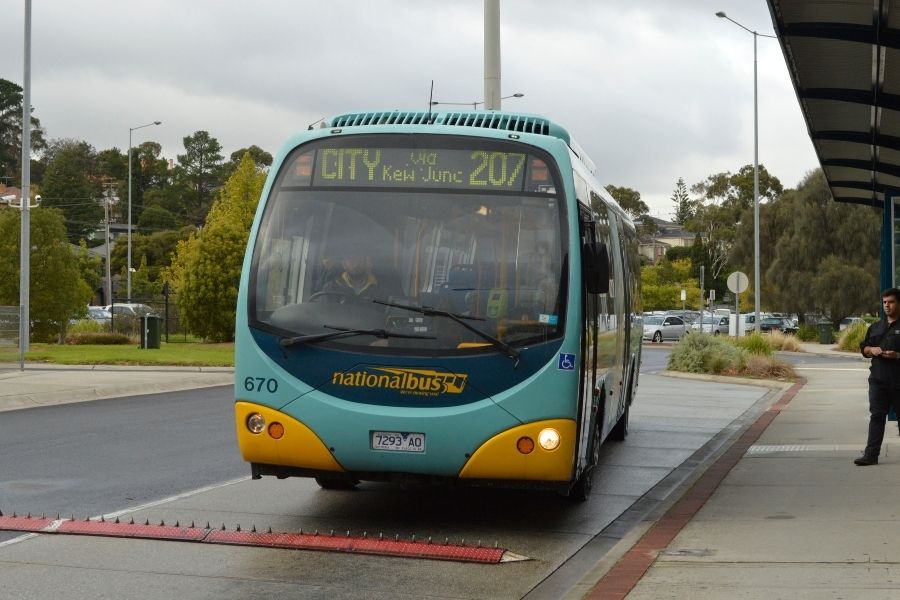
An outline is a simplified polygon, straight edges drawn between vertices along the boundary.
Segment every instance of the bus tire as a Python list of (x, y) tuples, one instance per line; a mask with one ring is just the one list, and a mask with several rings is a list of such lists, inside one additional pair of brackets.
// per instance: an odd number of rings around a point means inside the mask
[(598, 422), (593, 431), (592, 438), (591, 463), (585, 468), (568, 493), (568, 497), (574, 500), (581, 502), (586, 501), (589, 497), (592, 489), (595, 470), (599, 462), (600, 448), (601, 443), (600, 436), (600, 426)]
[(358, 480), (337, 478), (321, 477), (315, 477), (315, 481), (322, 489), (331, 490), (353, 490), (359, 482)]
[(630, 406), (626, 405), (625, 409), (611, 431), (609, 437), (614, 441), (623, 441), (626, 439), (628, 431), (628, 425)]

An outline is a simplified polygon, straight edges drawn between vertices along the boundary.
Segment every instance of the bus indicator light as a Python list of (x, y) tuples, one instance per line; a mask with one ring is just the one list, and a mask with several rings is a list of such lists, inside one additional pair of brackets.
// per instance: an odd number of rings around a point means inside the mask
[(516, 446), (519, 452), (526, 455), (531, 453), (534, 449), (535, 445), (533, 440), (529, 437), (522, 437), (518, 439)]
[(270, 437), (277, 440), (282, 438), (285, 432), (284, 426), (278, 422), (274, 422), (269, 425), (268, 429), (268, 433)]

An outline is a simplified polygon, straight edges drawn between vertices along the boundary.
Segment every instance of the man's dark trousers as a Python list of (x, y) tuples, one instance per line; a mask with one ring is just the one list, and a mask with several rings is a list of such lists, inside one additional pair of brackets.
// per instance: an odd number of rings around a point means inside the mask
[(867, 444), (864, 452), (865, 456), (879, 456), (884, 435), (887, 416), (892, 403), (895, 411), (900, 416), (900, 389), (883, 385), (873, 382), (869, 382), (869, 392), (870, 418)]

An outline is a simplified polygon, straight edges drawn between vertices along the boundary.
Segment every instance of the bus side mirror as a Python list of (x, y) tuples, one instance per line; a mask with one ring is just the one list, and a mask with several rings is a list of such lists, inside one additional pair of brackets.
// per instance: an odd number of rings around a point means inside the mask
[(593, 294), (604, 294), (609, 292), (609, 259), (607, 249), (605, 244), (600, 242), (588, 242), (584, 244), (582, 252), (584, 286), (587, 292)]

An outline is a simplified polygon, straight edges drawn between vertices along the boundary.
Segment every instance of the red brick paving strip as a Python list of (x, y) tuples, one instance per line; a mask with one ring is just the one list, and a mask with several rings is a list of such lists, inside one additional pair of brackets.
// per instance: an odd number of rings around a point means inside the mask
[(626, 597), (661, 553), (665, 550), (682, 529), (708, 500), (731, 470), (785, 406), (790, 402), (807, 381), (802, 379), (784, 393), (781, 398), (761, 415), (740, 437), (695, 483), (666, 513), (600, 580), (586, 598), (590, 600), (620, 600)]

